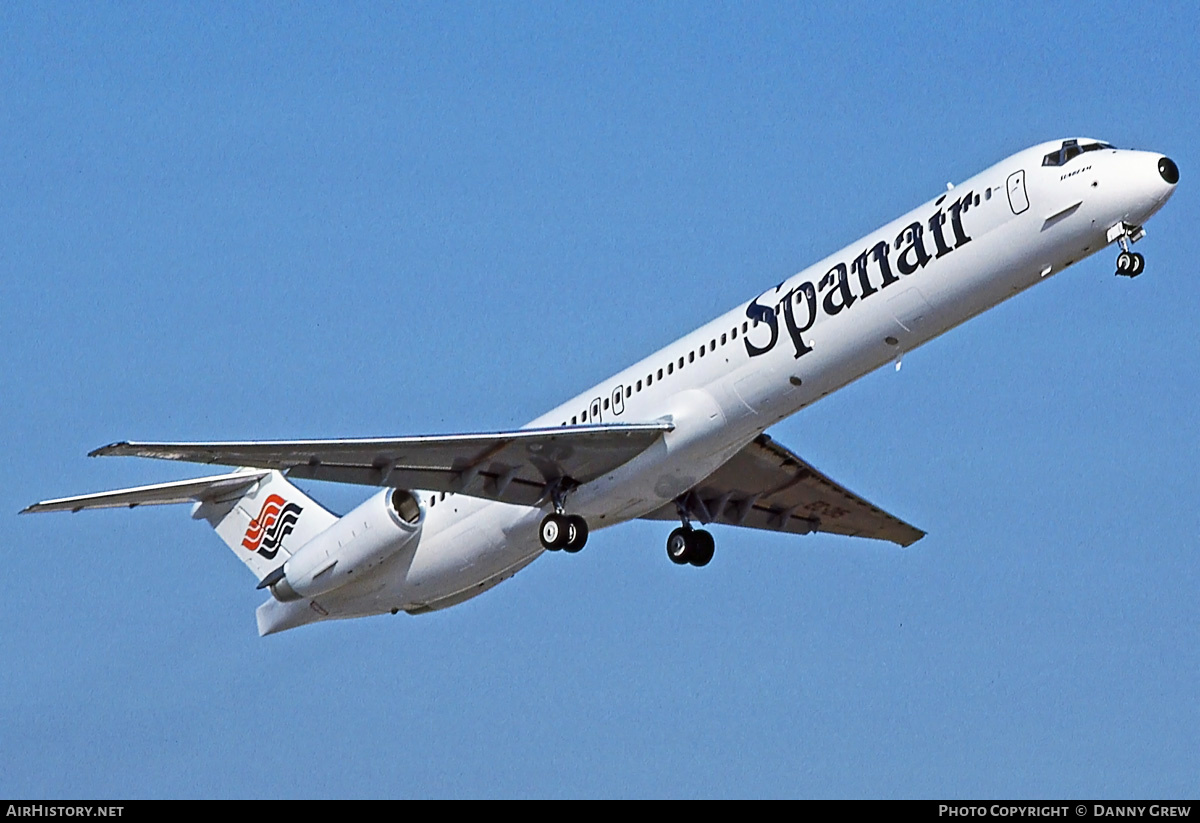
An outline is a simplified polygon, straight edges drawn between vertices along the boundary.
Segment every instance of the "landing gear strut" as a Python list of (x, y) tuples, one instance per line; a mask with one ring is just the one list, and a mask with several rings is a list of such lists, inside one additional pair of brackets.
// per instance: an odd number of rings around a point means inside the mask
[(566, 492), (560, 487), (555, 487), (549, 492), (556, 511), (544, 517), (539, 528), (539, 539), (543, 548), (553, 551), (563, 550), (569, 553), (575, 553), (581, 550), (587, 542), (589, 530), (585, 519), (579, 515), (567, 515), (564, 511)]
[(1136, 227), (1121, 223), (1109, 229), (1109, 240), (1116, 239), (1121, 248), (1116, 264), (1116, 275), (1120, 276), (1135, 277), (1142, 273), (1145, 267), (1145, 260), (1141, 254), (1129, 251), (1129, 243), (1141, 239), (1145, 234), (1145, 230), (1140, 227)]

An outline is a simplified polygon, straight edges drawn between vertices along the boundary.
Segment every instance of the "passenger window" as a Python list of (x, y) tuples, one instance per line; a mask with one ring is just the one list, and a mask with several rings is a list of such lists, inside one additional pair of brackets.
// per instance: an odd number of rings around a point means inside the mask
[(662, 378), (663, 380), (663, 371), (660, 367), (657, 372), (657, 379), (661, 380)]
[(688, 362), (694, 362), (695, 358), (695, 352), (693, 351), (694, 352), (689, 352), (688, 357)]
[(574, 416), (571, 419), (571, 424), (573, 425), (577, 424), (577, 418), (578, 417)]
[(736, 339), (737, 337), (738, 332), (738, 328), (735, 326), (732, 330), (731, 335), (731, 339)]
[(636, 387), (636, 391), (639, 392), (642, 390), (643, 381), (639, 379), (637, 382)]
[(720, 343), (722, 346), (726, 345), (727, 341), (727, 337), (725, 333), (723, 333), (720, 339)]
[(608, 411), (609, 407), (609, 398), (605, 397), (603, 401), (603, 409)]
[[(626, 399), (630, 398), (633, 392), (632, 387), (626, 387), (625, 391), (625, 395)], [(640, 380), (639, 382), (639, 389), (640, 387)]]
[(684, 367), (684, 357), (681, 356), (678, 361), (678, 365), (680, 369)]
[(703, 357), (705, 353), (705, 347), (706, 346), (702, 345), (699, 350), (699, 354), (702, 358)]
[(674, 365), (673, 363), (669, 363), (667, 369), (667, 373), (668, 375), (672, 374), (674, 369)]
[(580, 421), (586, 423), (587, 419), (587, 413), (585, 410), (581, 415), (580, 419), (582, 420)]

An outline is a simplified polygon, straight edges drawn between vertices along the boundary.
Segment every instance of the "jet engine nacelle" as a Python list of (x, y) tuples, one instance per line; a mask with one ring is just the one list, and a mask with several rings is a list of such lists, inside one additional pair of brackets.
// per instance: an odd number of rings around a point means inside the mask
[(263, 581), (278, 601), (286, 602), (315, 597), (352, 582), (399, 551), (418, 536), (423, 524), (423, 510), (414, 494), (401, 488), (378, 493), (307, 542), (280, 567)]

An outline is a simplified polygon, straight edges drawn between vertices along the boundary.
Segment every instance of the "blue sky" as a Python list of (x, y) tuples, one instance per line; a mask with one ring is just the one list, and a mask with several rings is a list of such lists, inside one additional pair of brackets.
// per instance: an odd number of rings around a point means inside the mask
[[(1197, 377), (1197, 67), (1195, 5), (1037, 4), (838, 5), (808, 12), (785, 5), (7, 4), (0, 8), (0, 315), (1, 529), (7, 586), (0, 608), (0, 795), (36, 797), (907, 796), (928, 797), (1195, 796), (1200, 764)], [(716, 528), (717, 558), (705, 570), (673, 567), (662, 548), (670, 524), (636, 523), (594, 534), (583, 554), (547, 556), (490, 593), (446, 612), (333, 623), (258, 639), (252, 576), (185, 507), (17, 518), (36, 499), (189, 476), (190, 467), (84, 455), (111, 440), (335, 437), (487, 430), (516, 426), (1008, 154), (1037, 142), (1077, 134), (1167, 153), (1181, 166), (1181, 187), (1140, 244), (1148, 272), (1135, 281), (1115, 277), (1108, 249), (911, 354), (770, 430), (772, 435), (860, 494), (930, 532), (911, 550), (826, 536), (800, 538)], [(344, 511), (365, 491), (312, 484), (313, 495)]]

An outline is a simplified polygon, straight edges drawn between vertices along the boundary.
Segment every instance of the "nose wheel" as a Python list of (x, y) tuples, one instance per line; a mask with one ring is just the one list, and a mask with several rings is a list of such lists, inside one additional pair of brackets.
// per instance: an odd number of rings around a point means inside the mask
[(1133, 278), (1141, 274), (1144, 269), (1145, 265), (1144, 257), (1139, 253), (1123, 251), (1118, 255), (1116, 267), (1116, 275)]
[(1116, 262), (1116, 275), (1133, 278), (1141, 274), (1145, 267), (1145, 260), (1141, 254), (1129, 251), (1129, 244), (1138, 240), (1145, 236), (1144, 228), (1123, 223), (1119, 223), (1110, 228), (1108, 234), (1109, 241), (1116, 240), (1121, 249)]

